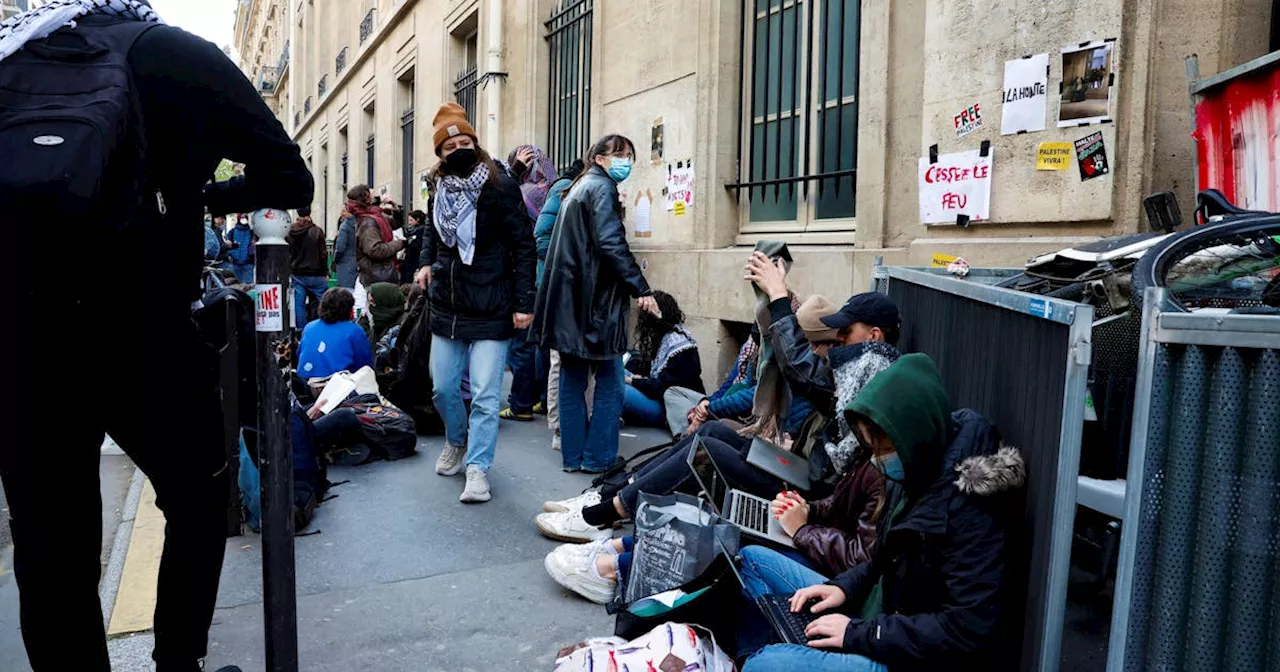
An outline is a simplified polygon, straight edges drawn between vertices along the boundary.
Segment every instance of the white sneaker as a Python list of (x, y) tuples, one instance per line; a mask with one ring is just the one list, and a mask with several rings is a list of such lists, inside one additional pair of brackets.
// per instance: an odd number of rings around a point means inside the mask
[(618, 551), (614, 547), (613, 538), (603, 538), (596, 541), (580, 544), (563, 544), (555, 548), (552, 552), (565, 557), (576, 557), (580, 556), (593, 558), (600, 554), (609, 555), (618, 555)]
[(597, 604), (605, 604), (612, 600), (616, 591), (617, 580), (606, 579), (599, 574), (596, 564), (597, 553), (583, 554), (579, 552), (560, 553), (558, 549), (545, 556), (544, 566), (549, 575), (561, 586)]
[(473, 465), (466, 468), (466, 484), (460, 498), (461, 503), (480, 503), (490, 501), (491, 495), (486, 472)]
[(581, 510), (569, 512), (540, 513), (536, 516), (534, 523), (539, 532), (549, 538), (561, 541), (583, 543), (607, 539), (612, 536), (612, 529), (601, 529), (586, 523), (582, 516)]
[(561, 436), (558, 432), (553, 435), (552, 442), (552, 447), (553, 451), (561, 451)]
[(600, 503), (601, 499), (601, 495), (596, 491), (590, 491), (581, 495), (564, 500), (544, 502), (542, 509), (545, 512), (554, 513), (574, 511), (583, 509)]
[(452, 476), (458, 474), (464, 467), (465, 448), (454, 446), (446, 444), (441, 453), (437, 461), (435, 469), (437, 474), (444, 476)]

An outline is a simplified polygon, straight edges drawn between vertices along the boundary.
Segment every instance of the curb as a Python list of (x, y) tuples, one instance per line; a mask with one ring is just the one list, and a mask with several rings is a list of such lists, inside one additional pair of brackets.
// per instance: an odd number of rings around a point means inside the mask
[(139, 503), (141, 499), (145, 477), (140, 468), (135, 467), (135, 471), (132, 477), (129, 491), (126, 498), (121, 521), (117, 529), (112, 548), (99, 588), (99, 595), (104, 617), (104, 629), (109, 627), (119, 589)]

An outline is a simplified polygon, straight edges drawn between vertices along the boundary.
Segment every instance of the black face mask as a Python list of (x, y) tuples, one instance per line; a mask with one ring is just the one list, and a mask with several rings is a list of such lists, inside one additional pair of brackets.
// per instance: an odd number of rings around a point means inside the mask
[(456, 174), (465, 176), (470, 174), (479, 162), (479, 157), (477, 151), (471, 148), (462, 148), (454, 151), (444, 158), (444, 162), (449, 169)]

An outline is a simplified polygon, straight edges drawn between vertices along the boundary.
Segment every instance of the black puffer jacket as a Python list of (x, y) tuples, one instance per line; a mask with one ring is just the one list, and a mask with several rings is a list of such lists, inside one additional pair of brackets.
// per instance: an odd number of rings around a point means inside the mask
[(536, 305), (533, 338), (543, 346), (567, 355), (586, 359), (603, 360), (619, 357), (627, 350), (629, 304), (631, 299), (651, 295), (651, 291), (626, 241), (616, 183), (598, 166), (594, 166), (565, 194), (551, 240)]
[(475, 250), (472, 264), (464, 265), (456, 248), (443, 245), (433, 224), (429, 220), (424, 228), (420, 266), (431, 266), (433, 280), (428, 290), (431, 330), (433, 334), (453, 339), (474, 340), (505, 340), (511, 338), (514, 332), (513, 313), (533, 313), (535, 275), (537, 261), (531, 221), (516, 183), (504, 172), (481, 189), (477, 207)]
[[(845, 632), (843, 651), (869, 657), (896, 672), (943, 669), (1005, 669), (1018, 647), (1009, 645), (1009, 607), (1017, 601), (1018, 587), (1009, 566), (1009, 552), (1019, 544), (1015, 531), (1023, 509), (1019, 492), (1025, 481), (1025, 466), (1018, 450), (1001, 445), (999, 432), (976, 411), (962, 410), (952, 413), (936, 369), (924, 355), (907, 355), (869, 381), (847, 410), (880, 425), (891, 439), (904, 466), (905, 483), (890, 482), (884, 511), (891, 522), (880, 522), (873, 559), (830, 580), (848, 596), (843, 608), (852, 618)], [(881, 587), (878, 609), (871, 609), (878, 599), (872, 589)]]

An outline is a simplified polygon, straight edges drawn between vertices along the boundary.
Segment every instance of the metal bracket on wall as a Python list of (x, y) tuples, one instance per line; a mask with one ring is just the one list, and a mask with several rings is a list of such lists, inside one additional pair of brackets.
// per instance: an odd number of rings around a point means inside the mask
[(477, 83), (481, 89), (485, 88), (490, 80), (494, 78), (500, 78), (505, 83), (510, 74), (506, 72), (489, 72), (480, 76)]

